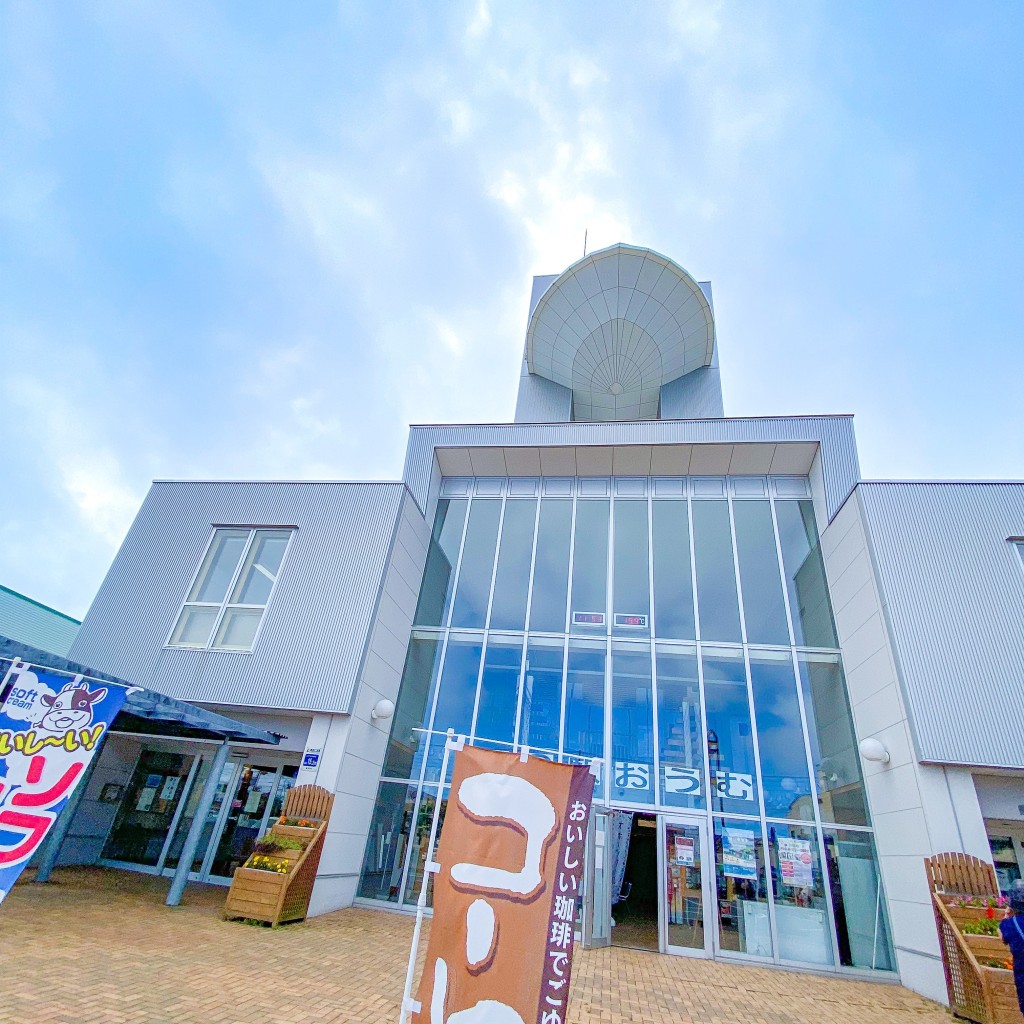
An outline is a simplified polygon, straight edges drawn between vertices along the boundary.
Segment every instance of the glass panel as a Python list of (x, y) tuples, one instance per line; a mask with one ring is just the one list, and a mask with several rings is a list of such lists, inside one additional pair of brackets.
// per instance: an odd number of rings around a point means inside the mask
[(650, 594), (648, 532), (648, 506), (646, 501), (634, 500), (616, 500), (614, 508), (614, 573), (613, 632), (622, 635), (650, 635)]
[(565, 631), (569, 557), (572, 520), (572, 501), (568, 499), (543, 499), (541, 502), (530, 618), (530, 630), (536, 632), (554, 632), (561, 633)]
[(126, 794), (121, 800), (114, 825), (103, 849), (103, 858), (156, 867), (176, 809), (181, 798), (192, 762), (192, 756), (145, 749), (139, 758)]
[(271, 810), (268, 819), (268, 823), (272, 823), (282, 815), (287, 794), (296, 783), (298, 766), (291, 765), (283, 767), (281, 776), (278, 781), (278, 785), (273, 798)]
[(700, 950), (705, 949), (702, 868), (702, 854), (699, 827), (666, 822), (665, 828), (667, 877), (667, 942), (669, 946)]
[(521, 667), (523, 637), (505, 638), (492, 635), (489, 639), (484, 664), (474, 734), (476, 738), (511, 744), (514, 738), (519, 676)]
[(604, 728), (605, 646), (601, 641), (574, 641), (569, 644), (565, 696), (565, 716), (564, 753), (586, 757), (604, 757)]
[(382, 782), (379, 788), (367, 839), (358, 894), (365, 898), (398, 902), (401, 888), (401, 880), (415, 800), (416, 787), (386, 782)]
[(740, 624), (727, 501), (701, 500), (692, 502), (698, 606), (701, 636), (705, 640), (740, 642), (741, 638)]
[(1007, 894), (1015, 882), (1021, 878), (1013, 837), (1006, 835), (988, 835), (989, 843), (997, 878), (998, 887), (1001, 893)]
[(834, 961), (829, 917), (820, 862), (817, 834), (814, 827), (794, 826), (768, 821), (769, 847), (779, 953), (780, 959), (820, 965), (832, 965)]
[(219, 603), (223, 601), (249, 536), (249, 529), (220, 529), (215, 531), (215, 535), (188, 599), (190, 601)]
[(840, 962), (844, 966), (892, 971), (895, 967), (873, 839), (869, 833), (854, 831), (825, 829), (824, 834), (826, 861), (834, 911)]
[(229, 609), (223, 617), (213, 646), (222, 649), (245, 651), (250, 650), (258, 627), (264, 613), (263, 609)]
[(292, 531), (284, 530), (273, 531), (267, 530), (257, 530), (231, 599), (231, 604), (266, 604), (275, 581)]
[(733, 511), (747, 641), (752, 644), (790, 645), (790, 641), (770, 503), (766, 501), (745, 500), (733, 502)]
[(444, 736), (449, 728), (454, 729), (456, 735), (470, 735), (482, 649), (482, 639), (462, 638), (450, 633), (443, 666), (431, 729), (432, 738), (427, 759), (427, 778), (436, 781), (440, 768), (444, 745)]
[(696, 653), (688, 651), (675, 651), (659, 647), (656, 656), (659, 750), (661, 778), (661, 800), (664, 805), (697, 809), (704, 809), (704, 750)]
[(745, 670), (742, 653), (725, 649), (705, 648), (703, 656), (703, 665), (707, 726), (707, 745), (712, 787), (710, 797), (713, 810), (749, 814), (759, 814), (756, 783), (756, 774)]
[(259, 837), (260, 828), (270, 795), (276, 780), (277, 768), (245, 765), (242, 770), (210, 869), (210, 874), (229, 878), (234, 872), (251, 854), (254, 843)]
[(208, 644), (210, 635), (219, 612), (220, 608), (199, 607), (186, 605), (182, 610), (179, 620), (170, 640), (171, 645), (193, 646), (204, 647)]
[(611, 799), (629, 802), (649, 804), (654, 802), (654, 776), (653, 703), (650, 648), (646, 645), (617, 643), (613, 646), (612, 667), (612, 755)]
[(781, 500), (775, 502), (776, 516), (797, 646), (826, 647), (838, 647), (833, 621), (824, 568), (819, 547), (812, 502), (808, 500), (793, 501)]
[(814, 818), (808, 767), (792, 660), (789, 654), (777, 653), (751, 652), (750, 665), (765, 811), (767, 815), (810, 821)]
[(563, 641), (546, 638), (531, 637), (528, 642), (519, 740), (532, 748), (558, 752), (563, 665)]
[[(605, 620), (607, 601), (607, 567), (609, 524), (609, 502), (605, 500), (581, 500), (577, 502), (573, 555), (572, 607), (571, 632), (606, 632)], [(590, 622), (576, 623), (577, 616), (593, 616)]]
[(490, 628), (522, 631), (525, 627), (527, 598), (529, 588), (531, 559), (536, 515), (536, 500), (516, 500), (508, 499), (505, 506), (490, 622)]
[[(410, 842), (412, 847), (404, 899), (406, 903), (415, 904), (419, 898), (436, 799), (436, 788), (431, 790), (424, 789), (416, 816), (416, 822)], [(435, 849), (440, 837), (446, 809), (448, 790), (447, 786), (438, 811), (438, 823), (435, 838)], [(429, 886), (426, 906), (432, 906), (433, 886)]]
[(864, 789), (860, 759), (842, 666), (838, 655), (801, 655), (799, 659), (800, 677), (821, 817), (823, 821), (854, 825), (868, 825), (870, 821)]
[[(214, 797), (202, 828), (191, 870), (193, 872), (200, 872), (214, 834), (221, 811), (233, 788), (233, 783), (238, 766), (237, 762), (227, 761), (216, 784)], [(190, 823), (194, 816), (201, 792), (201, 784), (212, 766), (212, 758), (204, 758), (196, 784), (193, 788), (186, 814)], [(187, 833), (183, 829), (186, 823), (182, 821), (181, 826), (177, 829), (174, 841), (165, 862), (165, 867), (176, 867)]]
[(664, 638), (695, 639), (695, 634), (687, 501), (653, 501), (652, 516), (654, 571), (654, 610), (656, 635)]
[(432, 693), (439, 660), (440, 640), (428, 634), (418, 634), (413, 632), (406, 659), (382, 776), (403, 779), (419, 776), (420, 756), (424, 734), (414, 730), (427, 727), (429, 714), (428, 696)]
[(454, 583), (454, 575), (468, 502), (464, 499), (439, 499), (414, 621), (416, 625), (437, 626), (444, 624)]
[(453, 627), (483, 628), (485, 624), (494, 562), (501, 503), (500, 499), (475, 499), (471, 506), (469, 523), (467, 529), (451, 621)]
[(762, 834), (758, 822), (724, 819), (714, 819), (714, 828), (716, 859), (716, 881), (719, 921), (719, 941), (721, 949), (761, 957), (772, 957), (772, 947)]

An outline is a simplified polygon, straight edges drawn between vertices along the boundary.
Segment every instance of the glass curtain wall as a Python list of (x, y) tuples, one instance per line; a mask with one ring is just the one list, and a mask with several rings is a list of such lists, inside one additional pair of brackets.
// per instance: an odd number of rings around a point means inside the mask
[(491, 479), (484, 494), (439, 499), (404, 673), (367, 845), (359, 896), (395, 903), (415, 903), (422, 877), (426, 838), (439, 789), (443, 811), (449, 779), (439, 779), (447, 729), (495, 750), (528, 746), (533, 754), (556, 760), (597, 760), (601, 769), (595, 799), (608, 806), (706, 818), (710, 826), (718, 894), (718, 949), (747, 957), (828, 967), (893, 970), (893, 962), (866, 797), (811, 500), (771, 494), (770, 479), (759, 488), (706, 487), (631, 480), (628, 489), (566, 481), (557, 494), (521, 487), (501, 497)]

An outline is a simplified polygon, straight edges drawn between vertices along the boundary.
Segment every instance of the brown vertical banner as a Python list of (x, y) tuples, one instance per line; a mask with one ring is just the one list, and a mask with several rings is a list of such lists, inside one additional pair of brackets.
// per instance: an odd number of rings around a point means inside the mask
[(567, 765), (467, 746), (457, 754), (440, 841), (434, 858), (440, 866), (434, 880), (434, 915), (426, 957), (416, 997), (421, 1007), (411, 1018), (417, 1024), (561, 1024), (566, 1018), (575, 919), (582, 888), (584, 850), (595, 779), (587, 765)]

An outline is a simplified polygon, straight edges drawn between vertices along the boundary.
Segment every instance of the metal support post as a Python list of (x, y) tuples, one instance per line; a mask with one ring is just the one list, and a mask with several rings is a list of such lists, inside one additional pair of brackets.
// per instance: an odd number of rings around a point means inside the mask
[(205, 783), (180, 855), (178, 863), (166, 901), (167, 906), (177, 906), (184, 891), (204, 826), (215, 795), (220, 777), (228, 756), (228, 742), (226, 739), (217, 749), (210, 772)]

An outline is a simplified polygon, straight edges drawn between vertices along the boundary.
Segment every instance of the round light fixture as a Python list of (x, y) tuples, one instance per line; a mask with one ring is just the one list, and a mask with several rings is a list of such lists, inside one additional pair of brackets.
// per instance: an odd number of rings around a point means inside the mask
[(395, 703), (387, 699), (382, 699), (376, 703), (371, 711), (371, 718), (375, 720), (385, 720), (389, 719), (393, 716), (395, 709)]
[(859, 749), (863, 758), (868, 761), (886, 764), (890, 762), (890, 755), (888, 750), (884, 744), (879, 740), (875, 738), (867, 738), (859, 742)]

